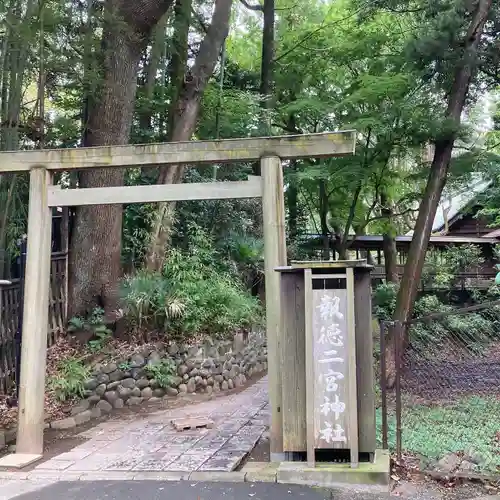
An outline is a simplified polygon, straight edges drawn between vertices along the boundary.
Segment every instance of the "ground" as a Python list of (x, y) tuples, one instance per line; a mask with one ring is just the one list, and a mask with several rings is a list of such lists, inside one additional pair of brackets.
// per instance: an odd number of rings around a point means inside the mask
[[(70, 438), (71, 447), (49, 453), (44, 462), (36, 464), (32, 470), (16, 472), (0, 472), (0, 500), (14, 498), (30, 500), (60, 499), (89, 500), (106, 498), (111, 500), (170, 498), (174, 500), (233, 500), (300, 498), (307, 500), (335, 499), (380, 500), (389, 497), (389, 491), (376, 493), (357, 488), (329, 491), (275, 484), (244, 483), (224, 484), (225, 479), (219, 474), (232, 469), (232, 480), (241, 481), (244, 473), (237, 471), (246, 463), (268, 460), (269, 454), (267, 431), (269, 420), (267, 405), (267, 379), (263, 378), (239, 393), (234, 392), (225, 397), (202, 400), (192, 405), (161, 409), (128, 419), (116, 418), (101, 422), (97, 426), (81, 429), (79, 434)], [(495, 487), (468, 483), (438, 483), (421, 476), (415, 476), (407, 479), (395, 480), (391, 486), (391, 495), (417, 500), (454, 500), (477, 499), (496, 491)], [(208, 416), (214, 421), (214, 428), (179, 433), (172, 430), (169, 422), (174, 417), (188, 414)]]

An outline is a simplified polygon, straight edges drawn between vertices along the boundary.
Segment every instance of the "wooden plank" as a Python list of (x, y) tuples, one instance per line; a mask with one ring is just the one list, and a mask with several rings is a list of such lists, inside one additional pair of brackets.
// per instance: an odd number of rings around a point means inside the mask
[(348, 425), (350, 440), (350, 449), (351, 467), (356, 469), (359, 465), (359, 446), (358, 423), (357, 384), (356, 343), (355, 305), (354, 296), (355, 292), (354, 287), (354, 270), (351, 268), (346, 269), (347, 277), (347, 347), (346, 352), (348, 361), (347, 365), (348, 373), (348, 378), (347, 397), (349, 404)]
[(280, 157), (266, 157), (261, 160), (264, 251), (266, 310), (266, 324), (268, 355), (268, 368), (269, 396), (271, 411), (270, 443), (271, 461), (282, 461), (284, 457), (283, 449), (282, 392), (281, 377), (284, 369), (281, 365), (280, 349), (282, 332), (280, 298), (280, 276), (274, 269), (286, 263), (285, 222), (283, 183), (283, 176)]
[(312, 273), (311, 269), (304, 269), (304, 286), (305, 306), (304, 310), (305, 320), (305, 335), (306, 357), (306, 392), (307, 432), (307, 460), (309, 467), (315, 467), (315, 453), (314, 410), (314, 392), (315, 388), (314, 375), (315, 372), (314, 367), (315, 363), (314, 356), (313, 312), (313, 300), (312, 277)]
[(281, 276), (281, 305), (283, 330), (281, 352), (283, 372), (286, 376), (282, 378), (282, 404), (283, 426), (283, 448), (285, 452), (302, 452), (307, 449), (306, 414), (306, 369), (305, 364), (306, 360), (304, 302), (304, 278), (302, 273), (289, 274), (284, 272)]
[(199, 164), (222, 163), (254, 161), (266, 156), (275, 156), (283, 159), (342, 156), (353, 154), (355, 149), (356, 131), (344, 131), (313, 134), (221, 140), (215, 141), (196, 141), (138, 145), (109, 146), (86, 148), (0, 152), (0, 172), (14, 172), (27, 171), (35, 165), (43, 165), (50, 170), (76, 170), (88, 168), (181, 164)]
[(370, 311), (372, 310), (371, 303), (371, 279), (369, 270), (362, 269), (355, 272), (355, 293), (356, 351), (357, 370), (356, 374), (358, 390), (358, 421), (359, 451), (363, 453), (373, 453), (376, 447), (375, 399), (374, 388), (374, 368), (372, 322)]
[(26, 269), (22, 339), (21, 373), (16, 453), (43, 454), (44, 404), (47, 337), (49, 288), (51, 252), (51, 210), (47, 205), (48, 188), (51, 183), (51, 175), (45, 168), (37, 167), (30, 171), (28, 222), (28, 244)]
[(313, 299), (312, 303), (313, 319), (312, 330), (313, 334), (314, 384), (314, 436), (316, 449), (349, 449), (351, 438), (350, 429), (348, 423), (348, 415), (352, 410), (350, 406), (351, 402), (348, 397), (349, 379), (349, 354), (347, 289), (313, 289), (312, 295)]
[(257, 198), (262, 196), (262, 187), (260, 177), (250, 176), (248, 181), (232, 182), (217, 182), (131, 186), (73, 189), (61, 189), (59, 185), (49, 188), (48, 205), (52, 207), (83, 206), (92, 205), (163, 202), (197, 200), (207, 200), (245, 198)]
[(195, 429), (205, 428), (210, 429), (214, 427), (214, 423), (211, 419), (204, 417), (187, 417), (185, 418), (180, 418), (171, 420), (172, 425), (178, 432), (186, 430)]

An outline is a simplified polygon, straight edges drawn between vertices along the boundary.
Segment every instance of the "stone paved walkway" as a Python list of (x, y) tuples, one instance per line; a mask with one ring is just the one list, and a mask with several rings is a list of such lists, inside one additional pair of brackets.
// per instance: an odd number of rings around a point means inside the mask
[[(267, 377), (265, 377), (241, 393), (177, 409), (160, 411), (132, 423), (120, 421), (108, 421), (80, 434), (89, 440), (67, 452), (53, 458), (37, 466), (35, 470), (42, 471), (60, 472), (63, 479), (66, 472), (70, 473), (129, 472), (150, 471), (184, 473), (188, 474), (195, 471), (233, 471), (253, 448), (268, 426), (270, 418), (267, 393)], [(178, 432), (173, 427), (171, 423), (172, 418), (191, 417), (198, 416), (209, 417), (215, 424), (212, 429), (201, 429)]]

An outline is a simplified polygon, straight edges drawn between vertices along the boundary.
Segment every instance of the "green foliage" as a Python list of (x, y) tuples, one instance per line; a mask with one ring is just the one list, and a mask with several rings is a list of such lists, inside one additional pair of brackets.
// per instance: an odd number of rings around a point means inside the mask
[(223, 336), (238, 329), (246, 328), (259, 321), (261, 310), (257, 300), (246, 291), (235, 272), (231, 273), (231, 268), (223, 264), (223, 257), (214, 247), (213, 239), (197, 227), (191, 226), (192, 243), (187, 250), (171, 249), (162, 274), (141, 272), (127, 278), (123, 283), (122, 298), (127, 318), (138, 328), (151, 328), (177, 335), (189, 336), (199, 333), (207, 333), (219, 336)]
[[(498, 431), (498, 415), (500, 411), (500, 401), (494, 397), (479, 397), (475, 396), (460, 400), (451, 405), (435, 406), (406, 406), (402, 414), (402, 442), (404, 451), (414, 454), (420, 457), (425, 467), (429, 462), (438, 460), (451, 453), (463, 453), (474, 456), (478, 460), (477, 472), (496, 472), (500, 466), (500, 456), (498, 452), (498, 444), (496, 439)], [(395, 419), (392, 415), (388, 420), (388, 440), (390, 449), (394, 451), (396, 434), (395, 427)], [(381, 413), (379, 408), (377, 412), (377, 419), (378, 441), (381, 446)]]
[(156, 363), (151, 364), (147, 364), (144, 369), (149, 376), (157, 381), (160, 387), (165, 388), (169, 387), (172, 381), (172, 377), (176, 374), (176, 365), (174, 360), (170, 359), (163, 359)]
[(61, 360), (58, 365), (56, 374), (50, 377), (47, 383), (48, 389), (54, 392), (58, 400), (65, 401), (75, 398), (84, 398), (84, 383), (89, 378), (90, 372), (80, 359), (72, 357)]
[(394, 283), (384, 283), (378, 286), (377, 286), (374, 292), (373, 297), (374, 315), (380, 320), (390, 320), (394, 312), (396, 305), (396, 300), (399, 287)]
[(88, 343), (89, 348), (93, 352), (101, 351), (111, 338), (112, 332), (106, 325), (104, 319), (104, 310), (101, 308), (94, 308), (90, 315), (86, 318), (82, 318), (81, 316), (77, 316), (70, 319), (68, 323), (68, 332), (73, 333), (84, 331), (91, 332), (93, 337)]

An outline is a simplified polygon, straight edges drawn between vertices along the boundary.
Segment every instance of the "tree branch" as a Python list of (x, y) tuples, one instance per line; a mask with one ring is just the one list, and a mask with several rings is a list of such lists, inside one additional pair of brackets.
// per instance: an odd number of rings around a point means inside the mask
[(248, 0), (240, 0), (240, 1), (247, 9), (255, 11), (259, 11), (262, 12), (263, 10), (263, 6), (259, 4), (255, 5), (250, 4), (246, 1)]

